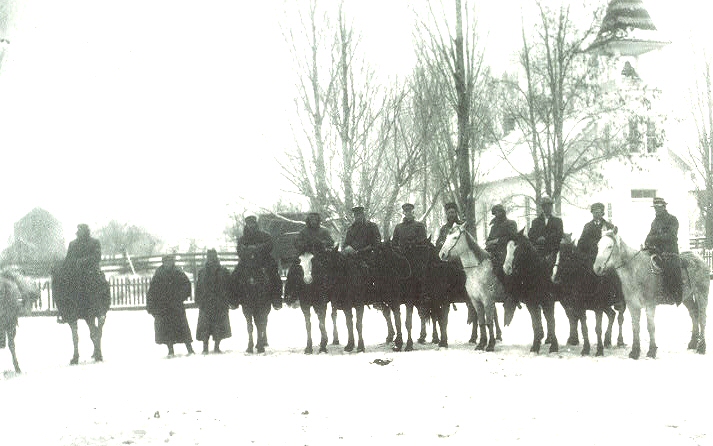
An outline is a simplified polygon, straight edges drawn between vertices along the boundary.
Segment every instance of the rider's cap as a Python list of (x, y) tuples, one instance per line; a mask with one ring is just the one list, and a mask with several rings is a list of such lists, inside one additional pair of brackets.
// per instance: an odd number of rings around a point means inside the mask
[(449, 202), (444, 205), (444, 208), (447, 212), (449, 209), (452, 209), (458, 212), (458, 208), (456, 203), (454, 202)]
[(667, 202), (661, 197), (654, 197), (653, 200), (653, 207), (660, 206), (666, 206), (667, 204)]
[(540, 205), (548, 204), (551, 205), (553, 204), (553, 201), (551, 197), (547, 196), (543, 196), (540, 200)]
[(245, 217), (245, 223), (257, 223), (257, 217), (253, 215), (248, 215), (250, 216)]
[(495, 204), (491, 209), (491, 213), (494, 215), (499, 212), (505, 213), (505, 209), (503, 205), (501, 204)]
[(363, 206), (356, 206), (352, 208), (352, 212), (355, 214), (360, 213), (364, 213), (365, 209)]
[(606, 210), (605, 209), (605, 207), (603, 203), (598, 202), (593, 204), (590, 207), (590, 211), (593, 212), (598, 209), (602, 211)]
[(402, 210), (405, 211), (413, 210), (416, 207), (412, 204), (410, 203), (406, 203), (402, 205)]

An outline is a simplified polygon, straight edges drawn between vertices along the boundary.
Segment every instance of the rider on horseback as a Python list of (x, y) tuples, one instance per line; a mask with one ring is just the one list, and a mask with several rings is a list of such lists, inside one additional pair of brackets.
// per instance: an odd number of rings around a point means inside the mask
[(438, 237), (435, 245), (438, 250), (443, 246), (448, 235), (454, 224), (462, 224), (458, 216), (458, 208), (455, 202), (445, 203), (444, 207), (446, 214), (447, 222), (440, 228)]
[(493, 267), (493, 271), (500, 281), (505, 284), (504, 277), (503, 264), (505, 260), (508, 241), (514, 238), (517, 233), (517, 226), (516, 222), (507, 218), (505, 208), (500, 204), (496, 204), (492, 207), (491, 212), (494, 217), (490, 222), (491, 228), (485, 244), (485, 250), (490, 254)]
[(681, 265), (678, 253), (678, 232), (679, 224), (677, 218), (668, 212), (666, 208), (667, 202), (662, 197), (656, 197), (652, 200), (656, 216), (652, 222), (650, 231), (645, 241), (645, 247), (652, 255), (652, 260), (662, 269), (663, 277), (663, 290), (665, 295), (670, 298), (678, 305), (682, 302), (682, 282)]
[(239, 239), (237, 245), (237, 251), (240, 261), (236, 268), (239, 271), (248, 266), (256, 266), (263, 269), (264, 273), (268, 276), (273, 287), (273, 291), (274, 295), (282, 296), (282, 281), (278, 269), (277, 263), (271, 255), (273, 247), (272, 237), (267, 233), (259, 229), (256, 217), (251, 215), (245, 218), (245, 224), (243, 234)]
[(306, 252), (317, 253), (322, 252), (334, 246), (334, 241), (329, 233), (326, 229), (321, 227), (321, 215), (316, 212), (311, 212), (307, 214), (306, 223), (306, 227), (299, 232), (295, 241), (295, 245), (298, 255), (300, 255)]
[(344, 245), (343, 252), (348, 255), (364, 253), (374, 249), (381, 240), (380, 232), (376, 224), (366, 220), (364, 207), (358, 206), (352, 209), (354, 217), (354, 222), (347, 231), (344, 241)]
[(550, 265), (554, 265), (554, 259), (559, 248), (563, 235), (563, 223), (560, 218), (552, 215), (553, 201), (549, 196), (543, 196), (540, 200), (540, 205), (542, 212), (538, 217), (533, 220), (532, 225), (528, 233), (528, 238), (534, 245), (540, 257), (547, 259)]

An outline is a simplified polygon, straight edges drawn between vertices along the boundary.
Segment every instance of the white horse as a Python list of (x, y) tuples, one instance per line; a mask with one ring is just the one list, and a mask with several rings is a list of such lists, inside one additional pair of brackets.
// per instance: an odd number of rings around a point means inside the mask
[[(630, 358), (638, 359), (640, 355), (640, 326), (641, 308), (645, 309), (650, 342), (647, 356), (655, 359), (657, 349), (655, 338), (655, 311), (658, 300), (661, 296), (662, 276), (653, 272), (657, 269), (653, 263), (652, 257), (648, 252), (641, 250), (636, 251), (625, 244), (615, 230), (608, 230), (603, 232), (598, 245), (598, 253), (593, 268), (596, 274), (603, 275), (610, 270), (615, 270), (621, 279), (625, 300), (632, 320), (633, 342)], [(704, 354), (706, 349), (705, 335), (706, 315), (710, 280), (708, 267), (702, 258), (691, 252), (680, 253), (682, 266), (683, 290), (683, 303), (686, 307), (692, 320), (692, 333), (688, 348), (697, 350), (699, 354)]]
[(16, 328), (18, 324), (18, 317), (29, 312), (32, 304), (40, 297), (40, 291), (38, 287), (19, 273), (9, 269), (0, 270), (0, 349), (6, 345), (6, 339), (11, 355), (14, 368), (16, 373), (21, 373), (16, 354), (15, 344)]
[[(460, 225), (454, 224), (451, 229), (439, 253), (440, 260), (460, 259), (466, 274), (466, 289), (470, 300), (476, 311), (481, 333), (481, 338), (475, 349), (480, 350), (484, 349), (489, 352), (494, 351), (496, 339), (493, 329), (493, 325), (496, 315), (495, 306), (496, 296), (504, 297), (505, 293), (504, 288), (493, 272), (492, 265), (489, 254), (479, 247), (477, 243), (467, 231), (464, 224)], [(489, 337), (486, 337), (486, 325)]]

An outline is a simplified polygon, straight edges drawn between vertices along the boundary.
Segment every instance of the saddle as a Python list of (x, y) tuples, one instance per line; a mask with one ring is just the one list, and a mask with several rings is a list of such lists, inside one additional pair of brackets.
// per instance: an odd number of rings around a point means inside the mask
[(673, 304), (680, 305), (682, 301), (682, 269), (686, 267), (686, 263), (682, 261), (679, 255), (675, 253), (662, 253), (654, 252), (651, 256), (651, 271), (653, 275), (662, 275), (661, 288), (657, 294), (657, 304), (671, 305)]

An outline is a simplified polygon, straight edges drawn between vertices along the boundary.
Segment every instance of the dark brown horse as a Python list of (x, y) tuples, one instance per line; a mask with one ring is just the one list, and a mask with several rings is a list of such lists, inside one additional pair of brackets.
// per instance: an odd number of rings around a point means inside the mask
[[(665, 301), (662, 291), (662, 277), (652, 255), (646, 251), (635, 250), (626, 245), (614, 229), (603, 232), (598, 244), (598, 254), (594, 263), (594, 273), (602, 275), (614, 270), (621, 280), (627, 306), (631, 315), (633, 332), (632, 349), (629, 355), (631, 359), (639, 359), (641, 350), (640, 343), (640, 326), (641, 310), (645, 308), (649, 338), (649, 349), (646, 356), (656, 358), (657, 348), (655, 337), (655, 312), (658, 302)], [(680, 254), (683, 283), (683, 303), (687, 308), (692, 321), (691, 338), (688, 345), (688, 349), (695, 349), (699, 354), (704, 354), (706, 350), (705, 332), (708, 297), (710, 281), (710, 272), (704, 260), (692, 252), (684, 252)]]
[[(268, 318), (271, 308), (280, 309), (282, 305), (282, 290), (272, 281), (268, 270), (257, 262), (245, 262), (237, 265), (231, 275), (231, 303), (233, 307), (241, 306), (243, 314), (246, 320), (246, 326), (249, 340), (246, 352), (253, 353), (254, 349), (259, 353), (264, 353), (267, 342), (267, 336), (266, 331), (268, 322)], [(255, 340), (253, 334), (254, 329), (257, 333), (257, 339)]]
[[(570, 323), (570, 334), (567, 344), (572, 345), (578, 345), (578, 325), (581, 325), (583, 344), (582, 355), (589, 355), (591, 349), (589, 340), (586, 313), (587, 310), (594, 311), (596, 320), (595, 332), (597, 336), (597, 343), (596, 356), (603, 356), (604, 347), (611, 347), (611, 342), (613, 323), (616, 316), (615, 308), (619, 315), (619, 325), (618, 346), (624, 346), (622, 331), (623, 316), (626, 306), (619, 278), (613, 272), (602, 277), (595, 275), (592, 266), (592, 259), (579, 251), (573, 241), (561, 242), (552, 273), (552, 280), (555, 285), (560, 303), (564, 308)], [(602, 336), (602, 317), (605, 313), (608, 318), (608, 325), (603, 341)]]
[(40, 292), (39, 288), (17, 272), (9, 269), (3, 269), (0, 273), (0, 348), (4, 348), (7, 343), (10, 351), (15, 372), (21, 373), (17, 358), (15, 346), (16, 329), (17, 329), (19, 316), (29, 312), (33, 303), (40, 297)]
[[(522, 230), (507, 245), (507, 254), (503, 267), (504, 273), (512, 278), (512, 292), (515, 302), (506, 301), (505, 310), (505, 326), (509, 325), (515, 310), (515, 304), (521, 302), (525, 304), (531, 317), (534, 336), (531, 352), (539, 353), (543, 337), (546, 343), (550, 343), (550, 353), (558, 351), (559, 347), (555, 332), (555, 326), (554, 307), (555, 301), (551, 279), (551, 271), (554, 263), (540, 256), (529, 239), (524, 234)], [(543, 312), (547, 326), (547, 338), (544, 337), (544, 330), (542, 324), (542, 316)]]
[(86, 321), (94, 348), (92, 358), (96, 361), (103, 361), (103, 355), (101, 349), (101, 343), (106, 316), (111, 304), (109, 285), (103, 273), (99, 269), (93, 270), (79, 269), (71, 265), (67, 265), (63, 262), (52, 271), (51, 280), (52, 295), (57, 306), (60, 322), (69, 324), (71, 330), (73, 343), (73, 356), (70, 361), (70, 365), (77, 365), (79, 360), (78, 343), (78, 320), (82, 319)]

